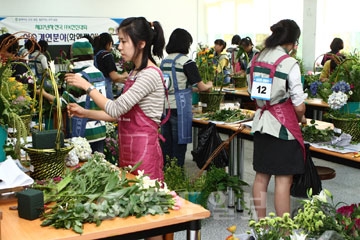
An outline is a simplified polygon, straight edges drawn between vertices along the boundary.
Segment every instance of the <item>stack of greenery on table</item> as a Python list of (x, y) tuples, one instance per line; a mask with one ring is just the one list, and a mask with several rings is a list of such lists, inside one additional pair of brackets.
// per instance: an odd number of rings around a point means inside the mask
[(168, 213), (170, 209), (174, 209), (179, 207), (177, 200), (175, 195), (165, 188), (161, 188), (162, 184), (156, 180), (151, 180), (148, 176), (144, 176), (141, 172), (134, 178), (128, 178), (128, 172), (134, 172), (140, 163), (130, 168), (120, 169), (106, 161), (103, 154), (96, 152), (92, 157), (79, 168), (72, 170), (67, 169), (65, 174), (59, 178), (36, 182), (32, 188), (43, 190), (45, 203), (53, 203), (46, 208), (42, 218), (42, 226), (52, 226), (56, 228), (60, 228), (71, 229), (78, 233), (83, 233), (83, 223), (95, 223), (99, 226), (103, 220), (117, 217), (124, 218), (130, 216), (141, 217), (147, 215), (152, 215)]

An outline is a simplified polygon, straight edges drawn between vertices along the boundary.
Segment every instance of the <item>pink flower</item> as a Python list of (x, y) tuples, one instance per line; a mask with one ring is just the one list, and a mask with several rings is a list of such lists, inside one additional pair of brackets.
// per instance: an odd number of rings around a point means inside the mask
[(170, 191), (169, 193), (173, 198), (173, 199), (175, 202), (174, 206), (171, 208), (174, 210), (178, 210), (180, 209), (182, 205), (182, 201), (180, 197), (179, 197), (175, 191)]

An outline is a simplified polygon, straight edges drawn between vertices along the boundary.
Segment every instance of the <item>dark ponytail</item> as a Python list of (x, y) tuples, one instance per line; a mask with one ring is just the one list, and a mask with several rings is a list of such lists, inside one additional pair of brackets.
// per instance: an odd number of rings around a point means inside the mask
[(299, 27), (295, 21), (288, 19), (284, 19), (275, 24), (270, 27), (270, 29), (272, 33), (265, 41), (265, 47), (268, 48), (273, 48), (279, 45), (294, 43), (294, 45), (300, 36), (301, 32)]

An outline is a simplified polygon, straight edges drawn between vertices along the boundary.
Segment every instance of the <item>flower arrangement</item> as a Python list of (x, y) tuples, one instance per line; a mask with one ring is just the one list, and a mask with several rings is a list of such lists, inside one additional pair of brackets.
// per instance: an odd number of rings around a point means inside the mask
[(306, 232), (309, 237), (314, 237), (319, 236), (325, 232), (325, 231), (332, 230), (338, 233), (344, 239), (358, 239), (360, 232), (360, 227), (359, 223), (360, 219), (360, 208), (358, 204), (354, 204), (348, 205), (341, 202), (335, 204), (333, 201), (333, 197), (330, 191), (323, 189), (319, 195), (311, 196), (311, 192), (309, 192), (309, 199), (302, 202), (302, 207), (294, 218), (294, 222), (300, 226), (302, 230)]
[(127, 175), (137, 169), (138, 165), (131, 167), (120, 169), (106, 161), (104, 154), (96, 152), (90, 159), (80, 167), (71, 170), (67, 169), (64, 175), (60, 178), (37, 182), (32, 187), (43, 191), (45, 204), (51, 203), (50, 207), (45, 206), (45, 210), (42, 216), (42, 221), (41, 226), (52, 226), (56, 228), (71, 229), (77, 233), (83, 233), (83, 223), (95, 223), (99, 226), (103, 220), (117, 217), (124, 218), (130, 216), (140, 217), (150, 215), (167, 214), (171, 208), (175, 210), (181, 208), (181, 203), (175, 192), (171, 192), (166, 188), (166, 184), (151, 179), (139, 170), (137, 176), (133, 178)]
[(6, 79), (4, 79), (3, 83), (2, 92), (3, 96), (7, 98), (11, 104), (12, 108), (13, 111), (19, 115), (27, 115), (35, 113), (36, 102), (34, 100), (30, 95), (28, 91), (28, 85), (22, 83), (17, 81), (14, 77), (10, 77)]
[[(312, 195), (311, 188), (308, 191), (308, 199), (302, 200), (301, 199), (300, 206), (292, 219), (289, 214), (285, 213), (282, 217), (274, 215), (276, 213), (271, 213), (266, 217), (257, 221), (251, 219), (248, 224), (251, 229), (246, 233), (258, 240), (279, 239), (289, 240), (322, 239), (321, 237), (326, 235), (329, 232), (334, 232), (339, 237), (330, 239), (342, 239), (346, 240), (355, 239), (359, 239), (360, 235), (360, 204), (354, 204), (348, 205), (342, 202), (334, 203), (332, 193), (326, 189), (324, 189), (317, 195)], [(233, 231), (231, 236), (235, 235)]]
[(342, 61), (330, 76), (329, 81), (331, 82), (330, 83), (334, 84), (340, 81), (343, 81), (349, 84), (351, 90), (353, 94), (349, 97), (349, 102), (359, 102), (360, 100), (360, 80), (359, 82), (360, 76), (360, 53), (353, 53), (347, 55), (345, 60)]
[(196, 53), (196, 59), (195, 59), (202, 81), (206, 83), (208, 81), (213, 81), (215, 77), (216, 67), (214, 64), (214, 51), (215, 51), (213, 47), (209, 47), (200, 43), (198, 45), (198, 49)]
[(331, 88), (332, 92), (329, 96), (328, 101), (329, 107), (334, 110), (338, 110), (342, 108), (347, 102), (349, 98), (350, 97), (347, 97), (352, 95), (352, 92), (350, 86), (347, 82), (343, 81), (339, 81), (341, 82), (338, 82)]

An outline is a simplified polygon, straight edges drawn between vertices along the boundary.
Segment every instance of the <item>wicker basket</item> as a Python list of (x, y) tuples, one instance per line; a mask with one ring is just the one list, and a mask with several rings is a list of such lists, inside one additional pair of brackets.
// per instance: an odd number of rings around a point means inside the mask
[(335, 127), (340, 129), (344, 132), (350, 134), (352, 137), (352, 141), (360, 142), (360, 118), (338, 118), (331, 116), (330, 117)]
[[(36, 149), (26, 145), (22, 147), (26, 152), (30, 158), (30, 162), (33, 167), (32, 172), (30, 172), (30, 176), (35, 179), (41, 180), (51, 178), (62, 175), (65, 169), (65, 159), (67, 155), (72, 149), (74, 145), (68, 144), (63, 147), (60, 146), (60, 134), (62, 123), (62, 114), (59, 94), (56, 82), (53, 74), (49, 69), (48, 71), (52, 85), (54, 89), (56, 99), (57, 119), (58, 120), (57, 127), (57, 135), (54, 149)], [(42, 91), (40, 91), (39, 100), (39, 122), (42, 123), (42, 98)], [(43, 89), (44, 79), (43, 77), (41, 84), (41, 89)], [(42, 124), (39, 124), (39, 130), (42, 131)]]

